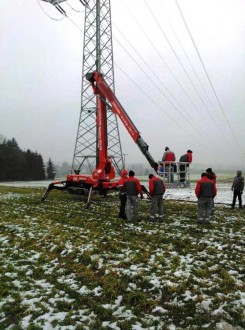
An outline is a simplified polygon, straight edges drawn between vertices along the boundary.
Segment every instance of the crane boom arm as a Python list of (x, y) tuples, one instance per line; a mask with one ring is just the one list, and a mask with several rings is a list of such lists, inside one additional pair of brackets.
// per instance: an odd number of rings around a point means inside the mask
[(87, 73), (86, 78), (90, 83), (92, 87), (95, 94), (99, 96), (103, 100), (105, 99), (110, 103), (112, 112), (118, 116), (132, 138), (146, 158), (149, 163), (154, 170), (157, 171), (158, 165), (148, 151), (149, 147), (140, 135), (140, 133), (122, 106), (109, 86), (103, 78), (102, 74), (97, 71)]

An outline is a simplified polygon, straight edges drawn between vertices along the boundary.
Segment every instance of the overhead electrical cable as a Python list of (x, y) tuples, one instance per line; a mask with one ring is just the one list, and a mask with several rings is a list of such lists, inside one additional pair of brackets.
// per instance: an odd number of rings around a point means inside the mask
[[(191, 136), (189, 132), (185, 130), (185, 128), (183, 127), (173, 118), (161, 107), (149, 96), (144, 92), (142, 88), (141, 88), (135, 83), (144, 95), (146, 95), (158, 108), (168, 116), (171, 120), (177, 124), (177, 126), (178, 126), (189, 135)], [(65, 12), (64, 10), (64, 14), (66, 18), (67, 17), (72, 23), (74, 23), (68, 16)], [(82, 32), (83, 32), (80, 27), (76, 24), (74, 25)], [(117, 65), (118, 68), (123, 72), (124, 72), (121, 68)], [(125, 72), (124, 74), (129, 78), (129, 77)], [(149, 75), (148, 78), (150, 79)], [(131, 78), (130, 80), (132, 81)]]
[(85, 11), (86, 10), (78, 10), (74, 8), (74, 7), (70, 5), (68, 1), (66, 1), (66, 4), (74, 11), (78, 13), (81, 13)]
[(216, 127), (219, 131), (220, 133), (226, 141), (228, 144), (229, 142), (226, 136), (222, 131), (220, 127), (209, 109), (201, 96), (195, 85), (190, 77), (190, 76), (184, 66), (175, 50), (166, 34), (163, 30), (156, 17), (150, 7), (147, 3), (146, 0), (144, 0), (145, 3), (152, 16), (168, 44), (172, 50), (180, 65), (187, 77), (192, 86), (196, 92), (200, 100), (210, 117), (214, 123)]
[(192, 71), (196, 78), (204, 94), (213, 108), (215, 108), (214, 105), (202, 83), (198, 76), (196, 71), (193, 65), (192, 64), (190, 59), (183, 45), (183, 44), (177, 34), (171, 22), (168, 18), (162, 6), (162, 4), (159, 4), (160, 8), (162, 9), (162, 13), (164, 13), (165, 18), (163, 19), (167, 21), (173, 33), (181, 48), (192, 70)]
[[(196, 136), (194, 137), (183, 127), (171, 116), (156, 102), (148, 95), (147, 94), (144, 90), (129, 77), (117, 64), (116, 65), (119, 69), (129, 80), (133, 82), (136, 86), (147, 98), (151, 100), (151, 102), (155, 104), (155, 106), (163, 112), (178, 126), (188, 135), (196, 141)], [(65, 11), (62, 8), (62, 12), (64, 12), (64, 17), (68, 18), (72, 24), (73, 23), (83, 34), (83, 31), (73, 20), (69, 18)], [(123, 46), (121, 44), (121, 46), (134, 61), (136, 63), (137, 63)], [(145, 73), (152, 82), (153, 82), (151, 78)], [(61, 10), (61, 9), (59, 10), (60, 12)], [(201, 143), (202, 145), (202, 140)], [(119, 43), (120, 45), (120, 42)], [(144, 70), (143, 71), (144, 73)]]
[[(116, 65), (121, 72), (132, 82), (136, 85), (138, 89), (142, 92), (144, 96), (148, 98), (155, 106), (163, 112), (164, 112), (167, 117), (168, 117), (179, 127), (188, 135), (193, 139), (194, 138), (195, 143), (196, 141), (196, 135), (195, 137), (191, 136), (190, 132), (188, 131), (181, 125), (171, 116), (156, 102), (154, 100), (151, 96), (147, 95), (147, 93), (137, 84), (116, 64)], [(69, 19), (71, 23), (73, 23), (83, 34), (83, 30), (69, 17), (63, 9), (64, 8), (56, 8), (64, 15), (63, 19), (65, 17)], [(126, 51), (131, 58), (133, 59), (131, 55)], [(152, 80), (148, 75), (148, 79), (149, 77), (152, 82)], [(200, 143), (204, 145), (202, 141)], [(176, 107), (175, 107), (177, 111), (178, 111)], [(213, 147), (215, 147), (214, 144)], [(122, 45), (121, 46), (122, 48)], [(143, 71), (144, 73), (144, 70)], [(220, 152), (220, 149), (219, 150)]]
[[(124, 0), (122, 0), (125, 6), (135, 22), (136, 22), (137, 25), (143, 33), (149, 42), (155, 50), (158, 55), (165, 65), (181, 89), (187, 97), (192, 104), (195, 109), (200, 115), (200, 111), (197, 108), (188, 94), (173, 72), (168, 65), (164, 59), (162, 55), (152, 41), (151, 38), (149, 38), (145, 31), (139, 23), (135, 16), (133, 15), (131, 10), (129, 9)], [(202, 122), (205, 122), (208, 127), (210, 127), (210, 121), (205, 117), (207, 116), (202, 116)], [(224, 139), (223, 135), (222, 138)], [(222, 147), (223, 149), (223, 144)], [(221, 134), (222, 136), (222, 133)]]
[[(125, 48), (119, 40), (114, 36), (114, 38), (122, 48), (134, 62), (147, 77), (168, 101), (181, 116), (181, 117), (189, 123), (189, 125), (201, 135), (202, 135), (207, 139), (209, 138), (205, 135), (207, 134), (202, 133), (202, 129), (199, 127), (199, 123), (193, 118), (190, 116), (195, 125), (194, 127), (190, 122), (189, 118), (186, 117), (183, 112), (181, 112), (169, 98), (159, 87), (155, 82), (145, 71), (129, 52), (127, 48)], [(129, 45), (133, 48), (137, 55), (138, 55), (154, 76), (163, 86), (175, 100), (181, 109), (183, 109), (185, 113), (187, 111), (186, 110), (178, 101), (174, 96), (168, 89), (161, 80), (154, 72), (150, 66), (144, 59), (141, 55), (130, 42), (115, 24), (112, 24), (127, 41)], [(213, 140), (210, 139), (210, 143), (214, 144)], [(225, 148), (223, 152), (226, 152)]]
[[(152, 83), (167, 100), (176, 110), (184, 120), (188, 120), (185, 116), (174, 104), (170, 99), (161, 89), (155, 82), (147, 73), (138, 62), (134, 58), (129, 52), (127, 48), (123, 46), (121, 42), (114, 36), (114, 38), (121, 47), (127, 54), (132, 60), (140, 69)], [(167, 89), (158, 77), (152, 72), (157, 79), (163, 84), (164, 88), (166, 88)], [(139, 55), (144, 62), (148, 68), (150, 68), (149, 66), (140, 55)]]
[[(114, 38), (124, 50), (130, 57), (140, 68), (148, 78), (161, 93), (163, 93), (161, 89), (155, 83), (151, 78), (139, 64), (134, 59), (126, 49), (114, 35)], [(168, 100), (171, 104), (176, 110), (185, 120), (189, 121), (176, 107), (166, 95), (164, 93), (164, 95)], [(149, 97), (144, 90), (140, 88), (140, 90), (145, 96), (146, 94), (148, 98), (154, 100), (150, 97)], [(190, 135), (188, 131), (185, 130), (182, 126), (178, 124), (180, 128), (185, 131), (188, 135)], [(162, 110), (165, 114), (166, 113), (162, 107), (158, 105), (158, 108)], [(171, 120), (176, 123), (176, 122), (172, 117), (168, 115)], [(77, 27), (81, 30), (79, 31), (83, 32), (78, 26)], [(125, 74), (126, 78), (127, 77), (129, 76)], [(192, 128), (196, 129), (193, 125)], [(202, 133), (200, 132), (198, 133), (202, 135)], [(118, 65), (116, 66), (119, 68), (120, 68)], [(123, 72), (123, 71), (121, 68), (120, 70)], [(153, 102), (156, 104), (157, 104), (155, 101)], [(196, 124), (197, 126), (199, 125), (197, 124)], [(195, 139), (197, 138), (195, 137), (194, 137)], [(214, 142), (212, 141), (211, 141), (212, 143)], [(166, 88), (165, 85), (164, 87)], [(206, 139), (207, 141), (207, 136)], [(219, 150), (221, 149), (216, 149)], [(149, 68), (149, 65), (148, 66)], [(137, 84), (136, 85), (137, 87)]]
[(65, 17), (73, 24), (82, 32), (84, 31), (74, 22), (74, 21), (70, 19), (65, 10), (59, 5), (54, 5), (55, 7), (63, 16), (61, 19), (55, 19), (48, 14), (42, 7), (39, 2), (41, 0), (36, 0), (38, 4), (44, 13), (51, 19), (56, 21), (60, 21), (64, 19)]
[[(164, 58), (152, 41), (150, 37), (147, 35), (145, 31), (139, 23), (135, 16), (133, 15), (131, 11), (126, 4), (124, 0), (122, 0), (125, 6), (135, 21), (137, 25), (145, 36), (150, 44), (151, 44), (153, 48), (156, 52), (166, 67), (167, 69), (178, 85), (190, 102), (195, 110), (200, 114), (199, 111), (191, 98), (188, 94), (183, 86), (171, 69), (166, 62)], [(202, 116), (202, 120), (205, 121), (206, 124), (210, 126), (210, 123), (205, 116)]]
[[(164, 110), (156, 101), (143, 90), (141, 86), (136, 83), (125, 71), (116, 64), (115, 64), (118, 69), (136, 86), (143, 94), (146, 98), (147, 98), (162, 112), (172, 121), (183, 131), (189, 136), (194, 140), (192, 141), (196, 141), (196, 136), (193, 137), (188, 130), (187, 130), (178, 122), (171, 116), (170, 117), (169, 113)], [(201, 144), (203, 144), (201, 140)]]
[[(117, 27), (114, 22), (113, 25), (117, 30), (120, 33), (130, 46), (135, 52), (146, 66), (154, 76), (160, 83), (171, 97), (172, 97), (179, 107), (186, 112), (186, 109), (181, 105), (177, 99), (167, 87), (164, 83), (154, 71), (153, 71), (151, 66), (147, 63), (143, 57), (139, 52), (118, 27)], [(179, 111), (177, 108), (169, 98), (164, 94), (164, 95), (173, 107), (179, 112)], [(128, 53), (128, 50), (119, 43), (124, 50)], [(195, 119), (190, 116), (193, 121), (198, 125), (198, 124), (195, 120)], [(186, 120), (187, 119), (181, 112), (181, 116)], [(135, 63), (139, 66), (139, 63), (135, 60), (133, 59)], [(132, 58), (130, 54), (129, 56)], [(139, 68), (142, 69), (142, 67)]]
[(177, 0), (175, 0), (175, 2), (182, 18), (186, 28), (188, 32), (196, 51), (203, 68), (211, 87), (216, 99), (219, 106), (227, 124), (232, 135), (237, 145), (241, 152), (243, 152), (243, 150), (233, 131), (229, 121), (228, 120), (226, 116), (223, 108), (212, 83), (209, 75), (207, 71), (201, 56), (199, 52), (196, 44), (192, 35), (185, 19), (182, 11)]
[(51, 19), (55, 21), (60, 21), (64, 19), (66, 17), (64, 15), (59, 19), (54, 18), (47, 13), (43, 8), (40, 3), (40, 0), (36, 0), (39, 6), (46, 16), (47, 16)]

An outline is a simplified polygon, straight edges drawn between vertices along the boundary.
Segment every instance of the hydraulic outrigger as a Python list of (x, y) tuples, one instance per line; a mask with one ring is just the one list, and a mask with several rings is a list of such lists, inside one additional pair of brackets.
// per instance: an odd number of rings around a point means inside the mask
[[(47, 197), (50, 191), (55, 189), (60, 190), (67, 190), (69, 193), (79, 195), (88, 195), (87, 205), (89, 204), (92, 191), (93, 189), (104, 196), (108, 191), (117, 189), (117, 181), (114, 181), (115, 177), (115, 170), (107, 151), (107, 119), (106, 112), (108, 106), (112, 112), (118, 116), (132, 138), (146, 158), (153, 169), (157, 172), (158, 165), (148, 151), (149, 147), (140, 135), (140, 133), (135, 126), (122, 106), (109, 86), (104, 79), (102, 74), (97, 71), (91, 73), (87, 73), (86, 78), (89, 81), (94, 92), (97, 96), (96, 109), (96, 120), (98, 139), (98, 143), (97, 147), (98, 153), (98, 164), (92, 175), (76, 174), (68, 174), (66, 180), (62, 181), (55, 181), (50, 184), (44, 194), (41, 200), (44, 201)], [(148, 193), (146, 188), (142, 187), (145, 193)]]

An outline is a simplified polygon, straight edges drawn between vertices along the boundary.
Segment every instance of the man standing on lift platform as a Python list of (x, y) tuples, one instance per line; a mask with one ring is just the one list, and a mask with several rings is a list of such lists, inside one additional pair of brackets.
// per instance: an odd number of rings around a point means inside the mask
[(165, 147), (165, 151), (163, 155), (162, 160), (164, 162), (165, 168), (165, 176), (167, 177), (167, 181), (173, 183), (174, 179), (173, 181), (174, 163), (176, 158), (175, 157), (175, 153), (168, 148), (170, 147)]

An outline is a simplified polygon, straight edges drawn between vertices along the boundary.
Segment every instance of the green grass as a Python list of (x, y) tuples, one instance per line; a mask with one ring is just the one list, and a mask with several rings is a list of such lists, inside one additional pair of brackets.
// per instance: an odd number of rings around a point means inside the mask
[[(116, 194), (105, 197), (92, 196), (94, 203), (87, 210), (83, 200), (71, 196), (64, 192), (53, 191), (46, 202), (39, 203), (44, 189), (0, 187), (0, 288), (0, 329), (41, 329), (45, 328), (66, 329), (172, 329), (216, 329), (220, 322), (227, 322), (236, 329), (245, 329), (244, 304), (245, 300), (244, 223), (244, 210), (232, 210), (223, 206), (217, 206), (211, 225), (196, 225), (197, 212), (195, 203), (190, 203), (166, 201), (164, 223), (127, 223), (117, 218), (119, 202)], [(147, 219), (150, 203), (144, 199), (138, 206), (143, 219)]]

